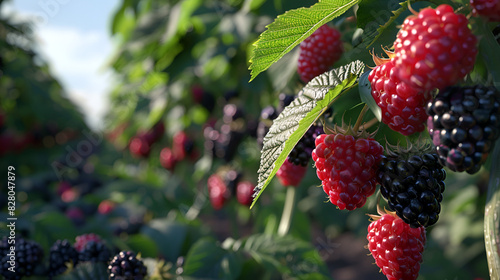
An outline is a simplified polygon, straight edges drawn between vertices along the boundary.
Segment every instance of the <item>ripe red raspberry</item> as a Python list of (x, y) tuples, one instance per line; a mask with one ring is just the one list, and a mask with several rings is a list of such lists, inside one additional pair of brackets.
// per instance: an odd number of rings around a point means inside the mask
[(399, 78), (418, 90), (427, 91), (437, 88), (441, 89), (454, 84), (465, 77), (473, 68), (477, 52), (477, 40), (468, 27), (468, 21), (465, 15), (455, 13), (451, 6), (443, 4), (434, 9), (430, 8), (425, 8), (417, 14), (406, 18), (398, 34), (394, 44), (395, 64)]
[(230, 192), (223, 180), (219, 175), (213, 173), (208, 179), (208, 186), (209, 198), (213, 208), (217, 210), (221, 209), (230, 197)]
[(375, 215), (371, 216), (374, 221), (369, 225), (367, 237), (368, 241), (368, 248), (375, 260), (377, 265), (388, 280), (413, 280), (417, 279), (420, 268), (420, 264), (422, 261), (422, 255), (426, 239), (426, 232), (424, 227), (412, 228), (393, 213), (381, 213), (382, 216)]
[(370, 196), (375, 192), (376, 186), (376, 173), (378, 168), (378, 164), (383, 156), (383, 148), (378, 142), (371, 138), (366, 137), (349, 135), (337, 128), (337, 134), (323, 134), (316, 138), (316, 147), (312, 153), (312, 157), (315, 162), (316, 171), (318, 177), (322, 182), (323, 189), (329, 197), (331, 203), (338, 206), (339, 210), (353, 210), (361, 207), (366, 203), (366, 198)]
[(278, 178), (281, 184), (286, 187), (290, 186), (297, 187), (300, 183), (305, 175), (305, 174), (307, 170), (307, 166), (297, 165), (295, 165), (287, 159), (280, 168), (277, 172), (276, 175)]
[(473, 14), (477, 16), (478, 15), (486, 17), (489, 21), (500, 21), (500, 1), (498, 0), (470, 0), (470, 4), (473, 9)]
[(100, 237), (100, 236), (94, 233), (91, 233), (87, 234), (83, 234), (76, 237), (74, 245), (73, 245), (76, 250), (76, 251), (80, 252), (84, 249), (86, 244), (91, 241), (93, 241), (97, 243), (101, 243), (103, 242)]
[(325, 72), (341, 57), (343, 50), (342, 42), (340, 39), (341, 35), (339, 31), (336, 29), (327, 25), (324, 25), (319, 28), (310, 36), (300, 43), (300, 52), (298, 62), (298, 72), (302, 80), (307, 83), (315, 77)]
[(116, 206), (114, 202), (109, 200), (102, 200), (98, 206), (98, 213), (103, 214), (101, 215), (106, 215), (112, 212)]
[(170, 171), (174, 170), (175, 166), (176, 165), (178, 160), (176, 156), (173, 151), (168, 147), (166, 147), (162, 149), (160, 153), (160, 164), (166, 169)]
[(238, 183), (236, 189), (236, 193), (237, 199), (239, 203), (246, 206), (250, 206), (253, 200), (253, 194), (255, 186), (250, 182), (248, 181), (243, 181)]
[[(386, 124), (393, 130), (399, 132), (404, 135), (410, 135), (424, 130), (427, 117), (425, 107), (432, 96), (427, 92), (418, 91), (406, 83), (399, 80), (395, 73), (397, 70), (394, 66), (394, 60), (389, 60), (384, 63), (374, 68), (370, 73), (368, 79), (371, 84), (371, 93), (378, 106), (382, 109), (382, 122)], [(374, 58), (377, 63), (384, 62), (385, 60)]]
[(145, 158), (149, 156), (150, 150), (150, 145), (147, 140), (142, 137), (138, 136), (135, 136), (131, 141), (129, 147), (131, 154), (136, 157), (143, 157)]

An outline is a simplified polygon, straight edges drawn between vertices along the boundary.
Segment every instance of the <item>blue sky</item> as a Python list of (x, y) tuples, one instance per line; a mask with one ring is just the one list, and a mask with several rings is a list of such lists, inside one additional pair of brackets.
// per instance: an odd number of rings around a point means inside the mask
[(31, 20), (34, 24), (34, 33), (41, 53), (51, 67), (53, 73), (64, 86), (69, 96), (81, 109), (85, 113), (88, 124), (95, 128), (101, 128), (101, 119), (107, 108), (107, 95), (113, 84), (112, 74), (106, 66), (106, 62), (111, 56), (115, 48), (110, 33), (110, 26), (111, 16), (122, 0), (12, 0), (4, 8), (3, 13), (10, 14), (15, 14), (16, 18), (23, 20)]

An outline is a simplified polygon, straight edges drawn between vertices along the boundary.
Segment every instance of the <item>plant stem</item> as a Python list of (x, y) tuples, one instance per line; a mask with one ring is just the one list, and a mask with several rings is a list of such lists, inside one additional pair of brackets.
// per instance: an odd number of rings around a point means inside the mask
[(373, 119), (367, 122), (365, 122), (362, 126), (361, 124), (362, 129), (367, 129), (376, 124), (379, 122), (377, 118), (373, 118)]
[(287, 189), (286, 197), (282, 215), (280, 223), (278, 227), (278, 235), (281, 236), (285, 236), (289, 232), (291, 221), (292, 219), (295, 206), (296, 187), (289, 186)]
[(500, 279), (500, 225), (499, 221), (500, 215), (500, 162), (498, 159), (500, 156), (500, 138), (496, 143), (494, 150), (491, 156), (492, 162), (488, 187), (487, 201), (486, 202), (484, 220), (484, 234), (486, 251), (489, 270), (490, 279)]
[(369, 107), (365, 104), (354, 126), (353, 129), (354, 132), (358, 132), (360, 126), (362, 122), (363, 118), (365, 114), (369, 109)]

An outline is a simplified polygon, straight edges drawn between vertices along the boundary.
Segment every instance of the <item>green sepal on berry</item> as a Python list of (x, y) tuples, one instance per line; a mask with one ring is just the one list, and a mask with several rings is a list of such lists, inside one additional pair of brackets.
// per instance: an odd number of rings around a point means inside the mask
[(439, 217), (445, 184), (446, 173), (442, 168), (438, 161), (438, 155), (436, 154), (432, 145), (420, 139), (416, 144), (409, 144), (406, 148), (390, 146), (386, 147), (386, 155), (381, 161), (377, 176), (382, 196), (388, 201), (389, 208), (394, 211), (401, 219), (414, 228), (422, 226), (426, 227), (435, 224)]

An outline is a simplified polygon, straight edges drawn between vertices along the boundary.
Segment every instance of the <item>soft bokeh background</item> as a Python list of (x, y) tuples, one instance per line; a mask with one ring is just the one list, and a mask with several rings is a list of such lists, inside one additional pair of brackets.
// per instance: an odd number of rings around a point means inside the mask
[(116, 46), (110, 35), (110, 16), (118, 7), (120, 0), (109, 0), (103, 1), (95, 0), (81, 1), (77, 0), (49, 1), (16, 0), (7, 2), (2, 8), (2, 13), (13, 16), (20, 21), (32, 21), (36, 41), (41, 55), (51, 66), (52, 72), (60, 81), (66, 90), (70, 99), (76, 103), (83, 110), (87, 122), (90, 127), (104, 129), (102, 119), (108, 107), (107, 94), (110, 90), (113, 79), (107, 64)]

